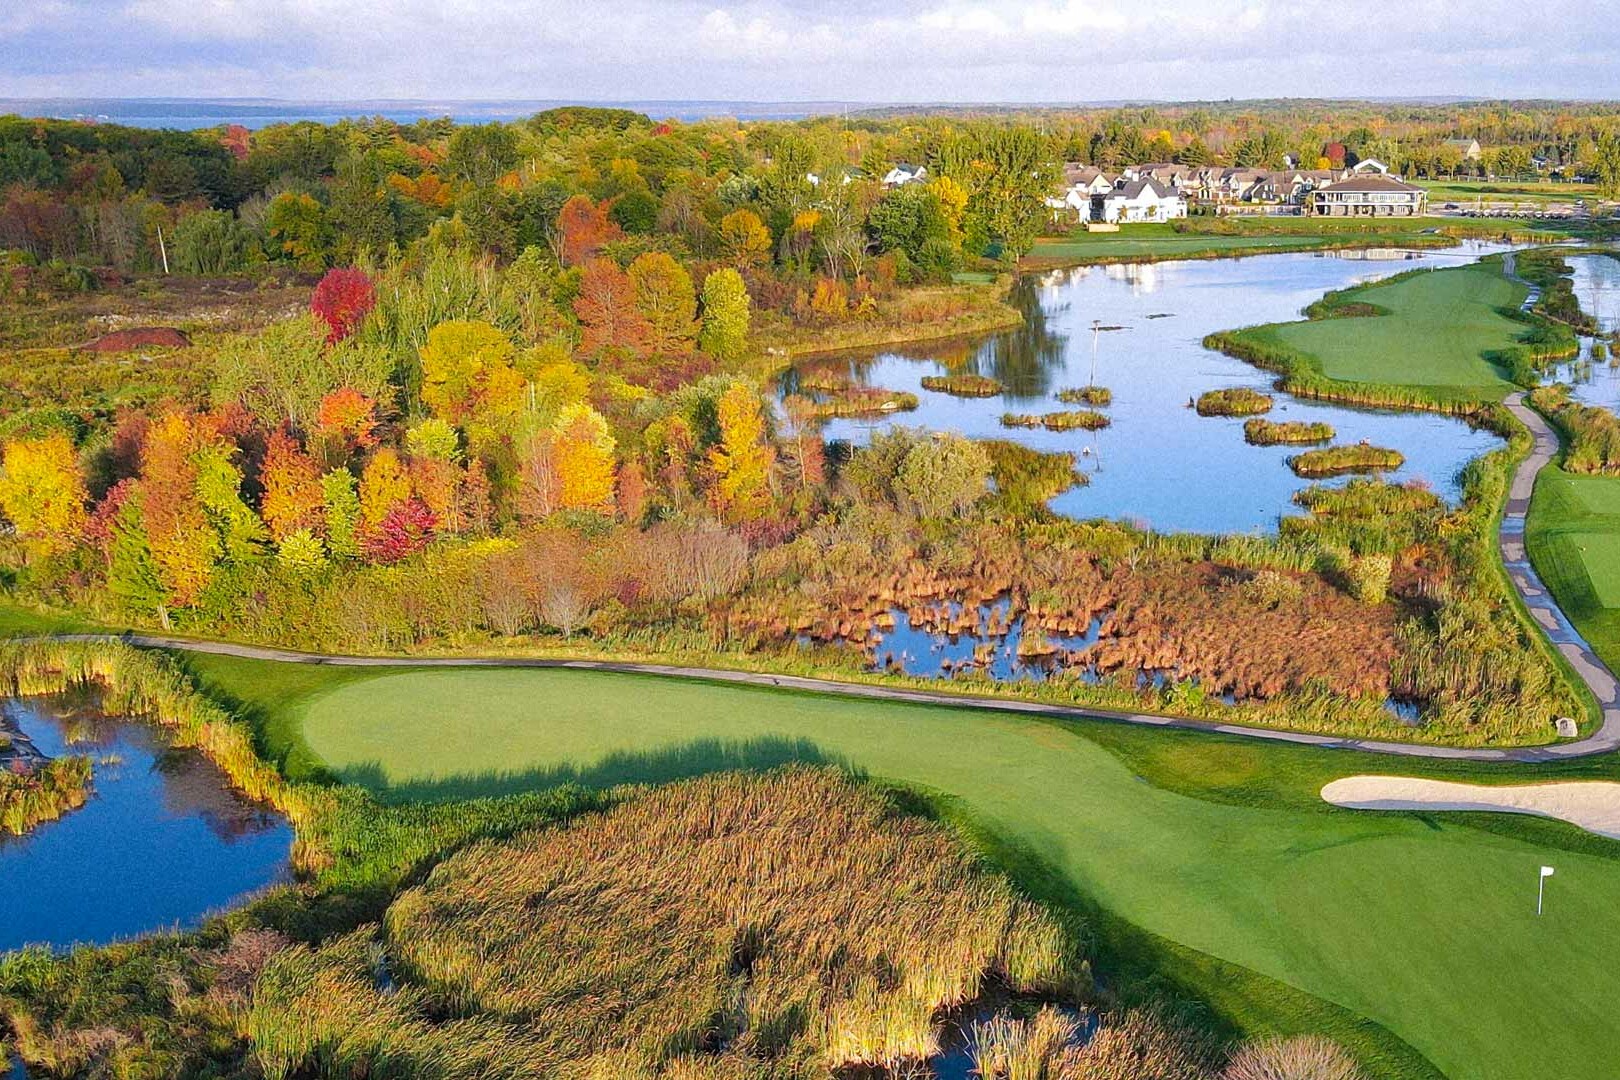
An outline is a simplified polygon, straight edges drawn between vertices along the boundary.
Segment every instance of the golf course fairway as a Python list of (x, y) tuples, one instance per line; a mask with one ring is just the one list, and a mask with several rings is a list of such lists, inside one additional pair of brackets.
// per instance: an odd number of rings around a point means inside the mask
[[(722, 768), (767, 766), (789, 760), (831, 761), (955, 797), (989, 830), (1019, 843), (1108, 910), (1158, 935), (1274, 978), (1372, 1019), (1404, 1039), (1454, 1080), (1612, 1080), (1620, 1066), (1620, 935), (1612, 918), (1620, 906), (1620, 860), (1553, 849), (1428, 817), (1333, 810), (1260, 809), (1204, 801), (1152, 787), (1099, 746), (1062, 725), (1016, 717), (604, 673), (493, 669), (391, 673), (348, 681), (300, 702), (306, 744), (337, 775), (393, 799), (470, 797), (572, 782), (590, 785), (667, 780)], [(1543, 862), (1556, 866), (1545, 917), (1534, 915), (1536, 875)]]

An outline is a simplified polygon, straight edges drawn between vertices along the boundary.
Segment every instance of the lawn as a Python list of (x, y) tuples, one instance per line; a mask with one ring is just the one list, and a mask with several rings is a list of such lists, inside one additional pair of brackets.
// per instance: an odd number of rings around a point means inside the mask
[(1488, 203), (1497, 202), (1573, 203), (1583, 199), (1590, 203), (1596, 199), (1596, 188), (1589, 184), (1504, 180), (1488, 181), (1461, 181), (1417, 181), (1418, 185), (1428, 190), (1431, 204), (1454, 202), (1465, 206), (1481, 199)]
[(1537, 477), (1526, 528), (1526, 549), (1537, 571), (1552, 591), (1562, 609), (1595, 650), (1611, 667), (1620, 668), (1620, 478), (1574, 475), (1550, 464)]
[(1525, 298), (1526, 288), (1504, 277), (1498, 261), (1411, 274), (1339, 295), (1338, 301), (1376, 305), (1384, 314), (1318, 319), (1253, 328), (1240, 334), (1268, 347), (1292, 351), (1313, 360), (1328, 378), (1344, 381), (1424, 387), (1477, 399), (1499, 399), (1514, 387), (1486, 355), (1512, 345), (1526, 330), (1526, 326), (1499, 313), (1501, 308), (1516, 308)]
[[(721, 768), (766, 766), (789, 760), (832, 761), (936, 794), (1013, 852), (1051, 870), (1065, 888), (1151, 935), (1259, 973), (1376, 1021), (1411, 1044), (1453, 1080), (1612, 1077), (1614, 1062), (1601, 1059), (1620, 1037), (1620, 969), (1610, 961), (1620, 943), (1609, 916), (1620, 901), (1620, 859), (1562, 826), (1489, 832), (1459, 819), (1333, 811), (1309, 800), (1307, 792), (1337, 759), (1348, 773), (1389, 758), (1293, 756), (1283, 747), (1255, 751), (1296, 776), (1268, 795), (1268, 780), (1237, 782), (1223, 766), (1230, 740), (1172, 740), (1179, 762), (1098, 726), (1113, 752), (1072, 726), (948, 709), (890, 705), (642, 677), (565, 671), (467, 670), (348, 676), (324, 692), (312, 683), (292, 695), (304, 745), (337, 774), (395, 798), (454, 798), (564, 784), (667, 780)], [(1204, 962), (1210, 996), (1241, 994), (1249, 973), (1185, 953), (1182, 977)], [(1536, 866), (1557, 865), (1546, 918), (1532, 914)], [(1202, 770), (1248, 795), (1226, 799), (1193, 797)], [(1419, 1075), (1384, 1038), (1386, 1075)], [(252, 687), (239, 670), (214, 677)], [(1273, 982), (1270, 997), (1283, 1002), (1291, 992)], [(1264, 1012), (1265, 1000), (1235, 1005)], [(1153, 741), (1173, 733), (1143, 731)]]

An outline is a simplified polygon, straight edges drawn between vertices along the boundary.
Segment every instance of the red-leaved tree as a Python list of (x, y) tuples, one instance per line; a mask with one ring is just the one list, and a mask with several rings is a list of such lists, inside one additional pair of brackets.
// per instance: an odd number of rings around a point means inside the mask
[(330, 345), (344, 340), (356, 332), (375, 304), (376, 296), (374, 284), (364, 272), (355, 268), (335, 268), (326, 272), (315, 288), (311, 298), (311, 310), (328, 328), (327, 340)]
[(386, 513), (375, 529), (369, 532), (363, 539), (364, 554), (372, 561), (382, 563), (394, 563), (422, 550), (432, 541), (437, 524), (436, 516), (421, 500), (413, 496), (397, 504)]

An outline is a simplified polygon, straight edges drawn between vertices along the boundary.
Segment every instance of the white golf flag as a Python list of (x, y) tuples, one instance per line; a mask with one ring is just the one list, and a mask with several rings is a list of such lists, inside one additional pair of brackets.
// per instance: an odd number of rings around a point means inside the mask
[(1550, 866), (1542, 866), (1540, 870), (1540, 876), (1543, 878), (1553, 876), (1555, 872), (1554, 868)]

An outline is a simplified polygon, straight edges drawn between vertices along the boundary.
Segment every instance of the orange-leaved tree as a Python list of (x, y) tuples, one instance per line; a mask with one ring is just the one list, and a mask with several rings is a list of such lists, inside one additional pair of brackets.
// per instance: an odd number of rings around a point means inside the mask
[(559, 261), (566, 267), (582, 265), (595, 256), (604, 245), (623, 238), (623, 230), (611, 216), (612, 203), (607, 199), (598, 204), (585, 195), (575, 195), (565, 203), (558, 215), (556, 231)]

